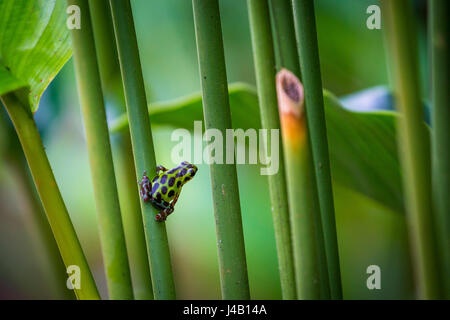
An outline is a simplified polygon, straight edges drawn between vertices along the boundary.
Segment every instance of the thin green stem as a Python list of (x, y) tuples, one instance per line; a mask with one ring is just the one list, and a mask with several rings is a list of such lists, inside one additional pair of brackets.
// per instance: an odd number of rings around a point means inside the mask
[(277, 69), (278, 71), (284, 68), (294, 73), (299, 79), (301, 78), (299, 60), (297, 51), (295, 33), (291, 0), (269, 0), (274, 23), (275, 39), (278, 60), (277, 63)]
[(109, 295), (110, 299), (133, 299), (133, 293), (124, 234), (123, 230), (116, 182), (103, 97), (90, 16), (88, 0), (68, 0), (68, 5), (78, 5), (81, 13), (82, 29), (72, 29), (71, 32), (75, 70), (86, 136), (95, 199), (99, 222), (99, 229)]
[(309, 202), (306, 191), (308, 184), (306, 172), (307, 166), (307, 147), (306, 124), (303, 109), (304, 96), (302, 87), (297, 76), (283, 68), (277, 75), (276, 83), (281, 124), (285, 156), (290, 217), (292, 228), (292, 238), (294, 249), (297, 293), (298, 299), (320, 299), (320, 274), (318, 260), (316, 231), (314, 214), (308, 206)]
[[(141, 176), (145, 170), (151, 176), (156, 175), (156, 162), (146, 98), (144, 83), (142, 74), (137, 41), (134, 25), (130, 0), (110, 0), (117, 46), (118, 51), (130, 129), (136, 172), (136, 176)], [(155, 215), (159, 212), (149, 203), (145, 203), (141, 198), (141, 209), (143, 220), (153, 286), (153, 290), (155, 299), (175, 299), (175, 292), (170, 255), (165, 223), (155, 221)]]
[(308, 209), (314, 217), (314, 222), (317, 247), (320, 288), (320, 298), (326, 300), (331, 299), (330, 285), (327, 260), (326, 256), (325, 243), (323, 228), (320, 212), (320, 206), (318, 197), (317, 186), (314, 171), (312, 156), (311, 142), (308, 134), (307, 133), (308, 138), (304, 152), (305, 152), (305, 165), (303, 166), (304, 174), (306, 177), (305, 188), (303, 191), (305, 194), (305, 202)]
[(147, 252), (139, 195), (136, 191), (136, 175), (132, 152), (131, 138), (128, 130), (123, 130), (115, 134), (116, 143), (112, 146), (117, 156), (115, 160), (117, 177), (119, 188), (119, 196), (122, 211), (124, 228), (132, 274), (133, 286), (136, 300), (150, 300), (154, 299), (149, 262)]
[(434, 248), (431, 191), (430, 149), (421, 101), (418, 66), (417, 45), (415, 34), (415, 28), (411, 2), (402, 0), (392, 1), (381, 0), (381, 5), (386, 24), (384, 29), (387, 34), (387, 45), (390, 50), (392, 61), (397, 107), (401, 115), (398, 121), (398, 142), (403, 172), (403, 183), (405, 191), (408, 227), (413, 264), (413, 269), (416, 281), (418, 297), (422, 299), (438, 298), (437, 267)]
[[(90, 1), (89, 6), (92, 23), (92, 27), (94, 36), (98, 60), (98, 65), (104, 93), (107, 97), (110, 90), (116, 89), (115, 82), (121, 81), (120, 74), (120, 68), (114, 32), (111, 9), (109, 2), (110, 1), (102, 0), (100, 1)], [(126, 111), (125, 105), (115, 106), (115, 107), (120, 109), (120, 114)], [(122, 82), (119, 87), (122, 95), (123, 95), (123, 91)]]
[(62, 257), (66, 267), (74, 265), (79, 267), (80, 271), (80, 289), (74, 288), (77, 299), (99, 299), (100, 297), (94, 280), (74, 229), (51, 168), (45, 152), (43, 144), (30, 110), (21, 104), (14, 94), (10, 93), (1, 97), (3, 103), (14, 125), (23, 149), (34, 180), (35, 184)]
[(432, 86), (431, 96), (432, 102), (432, 167), (433, 191), (436, 220), (436, 227), (439, 251), (440, 275), (443, 280), (444, 298), (450, 299), (450, 189), (450, 141), (449, 137), (450, 127), (450, 51), (450, 23), (449, 19), (450, 13), (450, 2), (447, 0), (431, 0), (429, 13), (430, 33)]
[(316, 29), (314, 3), (312, 0), (293, 0), (294, 21), (304, 87), (305, 91), (305, 102), (308, 133), (310, 137), (313, 160), (313, 164), (315, 172), (324, 238), (325, 249), (329, 275), (331, 299), (342, 299), (342, 287), (341, 280), (334, 205), (331, 180), (329, 154), (324, 109), (322, 86)]
[[(115, 136), (113, 146), (113, 157), (116, 170), (116, 176), (118, 184), (119, 199), (131, 273), (135, 299), (142, 300), (153, 299), (153, 293), (142, 218), (139, 196), (135, 189), (137, 179), (135, 171), (131, 142), (130, 130), (123, 130)], [(91, 1), (89, 4), (96, 47), (100, 74), (105, 100), (109, 101), (112, 108), (118, 114), (123, 113), (126, 109), (119, 63), (110, 6), (108, 1)]]
[[(275, 86), (275, 58), (273, 48), (270, 21), (270, 15), (267, 2), (258, 0), (247, 0), (248, 7), (254, 59), (255, 63), (255, 71), (262, 124), (262, 128), (269, 130), (275, 129), (279, 131), (280, 127), (279, 117), (277, 107), (277, 98)], [(295, 277), (288, 204), (284, 164), (284, 159), (282, 151), (279, 156), (279, 168), (277, 173), (268, 176), (269, 187), (271, 199), (271, 203), (278, 257), (281, 286), (283, 299), (296, 299)], [(267, 138), (267, 150), (271, 150), (271, 138)], [(276, 142), (281, 146), (281, 138)]]
[[(210, 167), (212, 190), (216, 228), (222, 295), (222, 299), (250, 299), (244, 241), (236, 168), (235, 164), (220, 164), (213, 162)], [(218, 0), (205, 1), (201, 0), (192, 0), (196, 35), (198, 57), (201, 80), (205, 125), (206, 129), (214, 129), (221, 133), (222, 137), (226, 136), (226, 129), (232, 129), (225, 64)], [(226, 152), (234, 152), (234, 150), (220, 150)]]

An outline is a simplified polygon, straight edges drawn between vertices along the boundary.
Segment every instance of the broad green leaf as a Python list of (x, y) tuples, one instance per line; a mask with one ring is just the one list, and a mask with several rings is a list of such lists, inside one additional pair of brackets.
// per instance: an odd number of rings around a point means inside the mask
[(33, 112), (37, 110), (40, 97), (45, 89), (58, 72), (71, 56), (71, 51), (69, 34), (66, 24), (66, 2), (61, 0), (0, 0), (0, 96), (13, 91), (23, 104), (30, 107)]
[[(324, 90), (325, 109), (332, 170), (332, 177), (334, 181), (359, 192), (379, 202), (396, 211), (403, 211), (404, 207), (403, 203), (399, 162), (397, 154), (395, 124), (396, 116), (395, 112), (387, 111), (372, 111), (356, 112), (344, 108), (336, 97)], [(203, 121), (203, 115), (201, 94), (197, 93), (176, 100), (160, 103), (150, 104), (149, 109), (150, 118), (153, 126), (161, 125), (192, 130), (194, 121)], [(253, 87), (245, 84), (238, 83), (229, 85), (229, 96), (233, 127), (245, 129), (252, 128), (257, 129), (261, 128), (257, 94)], [(111, 125), (111, 131), (115, 132), (128, 128), (127, 115), (122, 115)]]

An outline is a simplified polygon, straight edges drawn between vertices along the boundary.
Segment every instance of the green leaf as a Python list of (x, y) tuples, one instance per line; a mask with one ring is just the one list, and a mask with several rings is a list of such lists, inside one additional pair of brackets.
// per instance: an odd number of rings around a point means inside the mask
[(362, 193), (369, 197), (378, 201), (396, 211), (404, 211), (403, 196), (399, 162), (397, 150), (395, 125), (397, 114), (392, 111), (356, 112), (344, 109), (338, 99), (326, 90), (324, 96), (327, 130), (331, 158), (332, 178), (344, 185)]
[(37, 110), (40, 97), (45, 89), (58, 72), (71, 56), (71, 51), (69, 34), (66, 24), (66, 1), (54, 0), (0, 0), (0, 96), (12, 91), (24, 105), (29, 106), (33, 113)]
[[(400, 168), (397, 152), (395, 127), (396, 113), (391, 111), (373, 111), (355, 112), (344, 108), (336, 97), (324, 90), (325, 110), (333, 181), (357, 191), (379, 202), (396, 211), (404, 212), (401, 183)], [(150, 118), (153, 126), (168, 126), (193, 130), (193, 121), (203, 121), (203, 116), (201, 94), (197, 93), (185, 97), (166, 102), (150, 104), (149, 109)], [(249, 128), (261, 129), (257, 95), (255, 88), (246, 84), (236, 83), (229, 86), (229, 97), (232, 116), (233, 128), (241, 128), (245, 130)], [(127, 118), (125, 114), (111, 124), (111, 131), (116, 132), (128, 128)]]

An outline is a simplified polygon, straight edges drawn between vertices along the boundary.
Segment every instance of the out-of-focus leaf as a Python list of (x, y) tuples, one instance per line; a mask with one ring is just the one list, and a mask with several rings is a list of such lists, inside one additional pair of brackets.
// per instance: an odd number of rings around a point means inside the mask
[(13, 91), (22, 103), (30, 108), (33, 112), (37, 110), (40, 97), (45, 89), (71, 55), (69, 32), (66, 26), (66, 2), (59, 0), (0, 0), (0, 96)]
[(378, 110), (394, 110), (394, 103), (393, 94), (389, 90), (387, 86), (379, 86), (373, 87), (360, 91), (341, 97), (340, 96), (340, 101), (343, 106), (347, 109), (358, 112), (372, 112)]
[[(365, 112), (363, 111), (372, 112), (378, 110), (395, 110), (395, 103), (393, 93), (385, 86), (381, 85), (366, 89), (344, 96), (339, 99), (342, 105), (347, 109), (358, 112)], [(431, 111), (428, 103), (424, 102), (423, 105), (424, 115), (424, 119), (427, 125), (431, 126)]]
[[(149, 106), (152, 126), (163, 125), (193, 130), (194, 126), (194, 121), (203, 121), (202, 97), (200, 93), (196, 93), (166, 102), (151, 103)], [(257, 94), (255, 88), (250, 85), (242, 83), (229, 84), (229, 99), (231, 107), (233, 128), (241, 128), (245, 130), (249, 128), (260, 128), (260, 117), (258, 109)], [(128, 127), (128, 119), (126, 113), (118, 118), (111, 124), (111, 132), (119, 131)]]
[[(325, 110), (326, 116), (333, 180), (373, 199), (396, 211), (403, 211), (404, 207), (403, 203), (399, 162), (397, 152), (395, 127), (396, 113), (391, 111), (371, 111), (357, 112), (344, 108), (338, 99), (329, 92), (324, 91)], [(153, 126), (161, 125), (192, 130), (194, 121), (203, 121), (203, 115), (201, 94), (197, 93), (190, 96), (167, 102), (150, 104), (149, 108), (150, 118)], [(257, 95), (255, 89), (249, 85), (237, 83), (229, 85), (229, 96), (233, 127), (245, 129), (252, 128), (258, 129), (261, 127)], [(128, 128), (127, 118), (124, 114), (112, 124), (111, 131), (115, 132)]]

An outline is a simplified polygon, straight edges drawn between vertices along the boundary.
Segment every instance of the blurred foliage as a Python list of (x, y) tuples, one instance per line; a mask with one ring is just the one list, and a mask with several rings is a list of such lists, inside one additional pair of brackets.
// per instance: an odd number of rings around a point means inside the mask
[[(335, 182), (334, 190), (336, 202), (337, 222), (343, 280), (344, 297), (352, 299), (412, 298), (412, 287), (405, 222), (403, 216), (389, 208), (389, 203), (381, 203)], [(35, 115), (40, 130), (45, 132), (44, 143), (59, 186), (100, 290), (106, 292), (89, 167), (77, 96), (72, 62), (69, 61), (42, 96), (39, 110)], [(143, 70), (149, 102), (165, 101), (200, 91), (191, 2), (175, 0), (132, 0)], [(365, 0), (355, 1), (316, 0), (319, 45), (324, 87), (338, 95), (347, 94), (376, 85), (389, 85), (381, 30), (366, 29), (366, 7), (378, 1)], [(215, 231), (208, 166), (200, 165), (197, 177), (184, 188), (175, 212), (168, 220), (167, 225), (172, 253), (178, 298), (219, 298), (220, 292)], [(252, 298), (276, 299), (281, 297), (279, 284), (275, 246), (266, 177), (260, 176), (258, 166), (238, 165), (238, 171), (245, 238)], [(0, 261), (0, 298), (46, 298), (46, 279), (39, 269), (33, 255), (24, 225), (20, 218), (25, 211), (17, 197), (18, 189), (5, 167), (0, 164), (0, 256), (9, 258)], [(255, 83), (249, 30), (245, 1), (237, 0), (220, 1), (228, 78), (229, 82)], [(155, 127), (153, 134), (158, 163), (171, 168), (170, 153), (175, 143), (169, 140), (172, 130), (166, 127)], [(366, 286), (366, 267), (372, 264), (380, 265), (382, 272), (382, 290), (368, 290)], [(421, 24), (421, 56), (423, 79), (426, 79), (426, 32)], [(353, 152), (357, 153), (372, 146), (355, 143)], [(3, 121), (0, 130), (0, 141), (5, 141), (4, 126)], [(7, 147), (0, 149), (0, 161), (2, 162)], [(355, 136), (348, 136), (349, 144)]]

